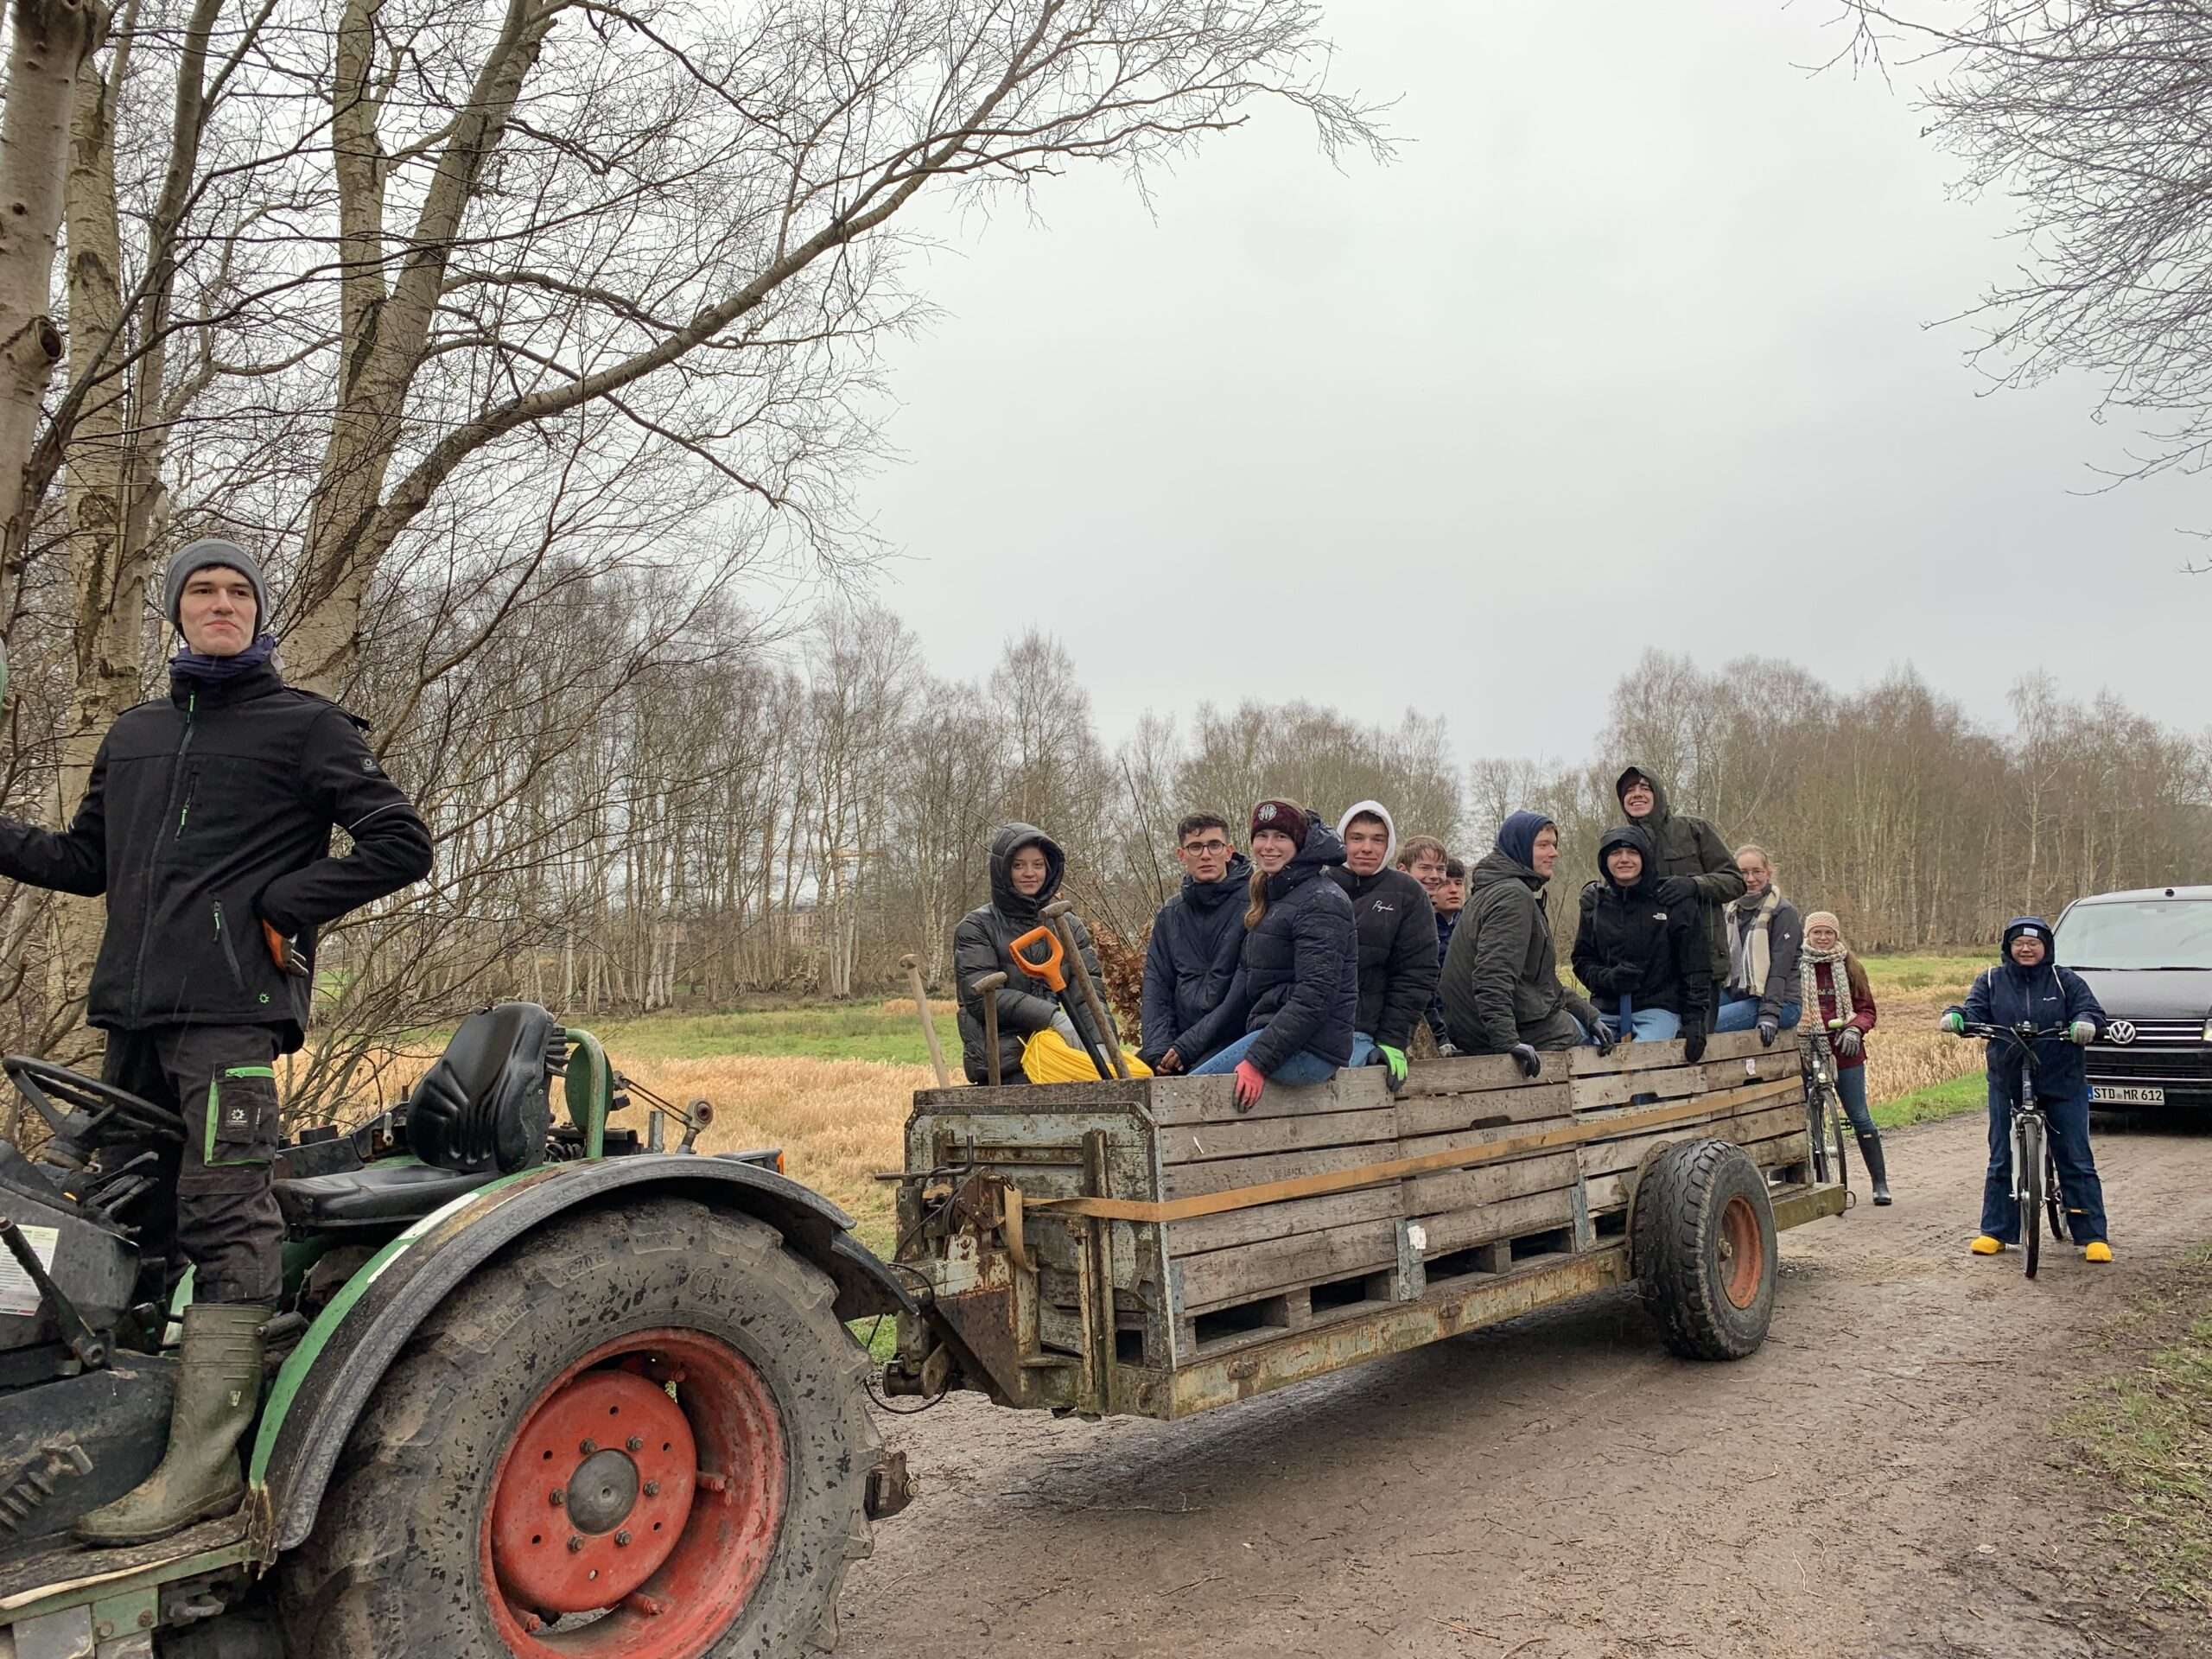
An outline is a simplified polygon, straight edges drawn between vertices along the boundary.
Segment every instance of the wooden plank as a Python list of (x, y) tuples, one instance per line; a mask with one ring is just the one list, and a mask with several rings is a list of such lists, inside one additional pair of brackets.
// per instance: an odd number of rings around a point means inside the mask
[(1160, 1128), (1157, 1134), (1161, 1165), (1170, 1166), (1224, 1158), (1241, 1158), (1313, 1148), (1394, 1141), (1397, 1134), (1397, 1116), (1391, 1108), (1385, 1106), (1363, 1110), (1323, 1112), (1239, 1122), (1215, 1122)]
[(1543, 1068), (1534, 1081), (1524, 1077), (1517, 1064), (1506, 1055), (1495, 1055), (1421, 1061), (1409, 1065), (1407, 1081), (1397, 1096), (1402, 1104), (1408, 1101), (1477, 1092), (1529, 1088), (1564, 1081), (1570, 1076), (1568, 1052), (1560, 1051), (1542, 1054)]
[(940, 1115), (1000, 1116), (1065, 1111), (1099, 1113), (1146, 1107), (1153, 1084), (1149, 1079), (1058, 1084), (969, 1085), (919, 1090), (913, 1095), (913, 1110)]
[[(1562, 1116), (1541, 1120), (1532, 1125), (1508, 1123), (1496, 1128), (1401, 1139), (1398, 1144), (1402, 1157), (1424, 1156), (1453, 1148), (1476, 1149), (1530, 1140), (1533, 1131), (1538, 1135), (1555, 1127), (1573, 1128), (1572, 1119)], [(1521, 1155), (1533, 1155), (1544, 1148), (1534, 1147)], [(1503, 1153), (1501, 1157), (1515, 1155)]]
[[(1376, 1145), (1360, 1145), (1184, 1164), (1162, 1171), (1162, 1198), (1168, 1202), (1214, 1197), (1236, 1190), (1341, 1173), (1373, 1164), (1381, 1147)], [(1395, 1179), (1395, 1175), (1378, 1175), (1331, 1188), (1339, 1192)], [(1271, 1195), (1262, 1203), (1325, 1194), (1292, 1192)], [(1179, 1221), (1190, 1217), (1173, 1215), (1156, 1217), (1131, 1215), (1128, 1219)], [(1230, 1203), (1211, 1207), (1204, 1213), (1255, 1206)]]
[[(1802, 1106), (1777, 1108), (1776, 1111), (1719, 1126), (1699, 1127), (1692, 1135), (1652, 1136), (1645, 1147), (1672, 1139), (1714, 1138), (1737, 1140), (1763, 1168), (1782, 1166), (1803, 1158), (1804, 1121)], [(1603, 1173), (1586, 1169), (1589, 1206), (1593, 1215), (1624, 1207), (1629, 1200), (1630, 1185), (1643, 1156), (1640, 1151), (1636, 1159)], [(1777, 1135), (1782, 1142), (1796, 1139), (1800, 1148), (1793, 1154), (1769, 1156), (1764, 1149), (1777, 1143)], [(1748, 1141), (1739, 1134), (1746, 1124), (1751, 1127)], [(1608, 1151), (1624, 1143), (1609, 1143)]]
[(1624, 1103), (1636, 1095), (1649, 1094), (1661, 1099), (1686, 1097), (1700, 1092), (1730, 1090), (1752, 1082), (1769, 1081), (1802, 1074), (1802, 1061), (1793, 1044), (1789, 1049), (1763, 1050), (1749, 1057), (1707, 1060), (1696, 1065), (1679, 1065), (1647, 1072), (1616, 1073), (1576, 1078), (1573, 1084), (1573, 1104), (1575, 1110), (1588, 1110)]
[(1582, 1173), (1588, 1178), (1636, 1170), (1649, 1148), (1662, 1142), (1713, 1138), (1747, 1143), (1804, 1127), (1805, 1114), (1802, 1103), (1784, 1102), (1758, 1111), (1729, 1116), (1713, 1121), (1669, 1128), (1657, 1133), (1588, 1143), (1580, 1148)]
[(1186, 1316), (1284, 1292), (1395, 1266), (1398, 1257), (1399, 1222), (1390, 1219), (1355, 1224), (1211, 1252), (1178, 1261), (1171, 1271), (1178, 1310)]
[(1396, 1108), (1400, 1135), (1408, 1136), (1448, 1134), (1509, 1122), (1522, 1123), (1568, 1116), (1572, 1093), (1567, 1082), (1538, 1083), (1518, 1089), (1401, 1101)]
[[(1600, 1056), (1593, 1047), (1585, 1046), (1570, 1051), (1572, 1075), (1577, 1078), (1618, 1072), (1656, 1070), (1685, 1064), (1681, 1039), (1662, 1043), (1634, 1042), (1618, 1045), (1611, 1054)], [(1704, 1059), (1707, 1061), (1740, 1059), (1763, 1051), (1755, 1032), (1713, 1034), (1708, 1038)]]
[(1542, 1192), (1572, 1187), (1581, 1173), (1576, 1151), (1568, 1149), (1517, 1160), (1416, 1177), (1404, 1183), (1404, 1211), (1415, 1217), (1476, 1207)]
[(1351, 1192), (1258, 1207), (1167, 1224), (1164, 1230), (1168, 1255), (1179, 1258), (1279, 1237), (1286, 1237), (1362, 1222), (1397, 1217), (1402, 1211), (1402, 1189), (1395, 1183)]
[[(1392, 1103), (1380, 1066), (1342, 1071), (1320, 1084), (1300, 1088), (1270, 1083), (1252, 1109), (1240, 1111), (1235, 1102), (1233, 1077), (1224, 1077), (1155, 1078), (1150, 1084), (1149, 1110), (1155, 1122), (1164, 1126), (1241, 1122), (1389, 1106)], [(1093, 1090), (1096, 1084), (1074, 1085)]]
[(1421, 1217), (1418, 1223), (1426, 1236), (1422, 1254), (1427, 1261), (1495, 1240), (1507, 1239), (1573, 1224), (1574, 1192), (1571, 1186), (1442, 1215)]

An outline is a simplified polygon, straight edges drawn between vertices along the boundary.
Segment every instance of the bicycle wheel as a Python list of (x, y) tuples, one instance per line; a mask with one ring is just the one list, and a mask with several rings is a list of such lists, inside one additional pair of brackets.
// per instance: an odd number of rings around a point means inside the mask
[(2014, 1166), (2019, 1237), (2024, 1255), (2025, 1277), (2035, 1278), (2038, 1266), (2044, 1178), (2044, 1126), (2038, 1118), (2023, 1116), (2016, 1120)]
[(2052, 1240), (2062, 1246), (2069, 1243), (2070, 1236), (2064, 1217), (2063, 1190), (2059, 1177), (2056, 1160), (2046, 1138), (2044, 1158), (2046, 1208)]
[(1809, 1154), (1813, 1178), (1815, 1184), (1825, 1185), (1829, 1179), (1827, 1139), (1828, 1111), (1827, 1090), (1822, 1083), (1816, 1080), (1808, 1092), (1807, 1107)]

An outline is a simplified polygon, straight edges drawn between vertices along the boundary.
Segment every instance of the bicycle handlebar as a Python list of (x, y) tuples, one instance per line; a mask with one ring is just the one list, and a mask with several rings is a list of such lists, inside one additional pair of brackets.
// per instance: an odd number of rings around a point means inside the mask
[(2070, 1025), (2064, 1025), (2046, 1028), (2036, 1028), (2023, 1025), (2017, 1027), (1977, 1022), (1963, 1023), (1961, 1034), (1986, 1039), (2004, 1039), (2024, 1043), (2049, 1039), (2065, 1039), (2069, 1034)]

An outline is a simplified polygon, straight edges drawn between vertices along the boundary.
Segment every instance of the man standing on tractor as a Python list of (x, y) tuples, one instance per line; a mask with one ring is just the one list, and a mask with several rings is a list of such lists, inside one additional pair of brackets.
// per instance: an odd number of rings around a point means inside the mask
[[(135, 1491), (83, 1518), (78, 1535), (100, 1546), (146, 1542), (233, 1510), (245, 1496), (236, 1447), (259, 1402), (263, 1329), (281, 1298), (283, 1224), (270, 1188), (279, 1125), (273, 1059), (301, 1047), (310, 1010), (316, 929), (429, 874), (433, 848), (427, 827), (363, 741), (363, 723), (326, 699), (285, 685), (276, 667), (264, 578), (254, 556), (226, 540), (200, 539), (179, 551), (166, 574), (165, 613), (183, 642), (171, 661), (169, 696), (125, 710), (104, 738), (73, 822), (60, 833), (0, 818), (0, 877), (107, 901), (106, 922), (87, 992), (87, 1023), (106, 1033), (104, 1080), (180, 1113), (188, 1131), (180, 1151), (163, 1150), (162, 1171), (174, 1190), (174, 1249), (193, 1268), (168, 1450), (161, 1466)], [(353, 839), (349, 855), (331, 855), (334, 827)], [(162, 1247), (156, 1225), (143, 1240), (149, 1250)]]

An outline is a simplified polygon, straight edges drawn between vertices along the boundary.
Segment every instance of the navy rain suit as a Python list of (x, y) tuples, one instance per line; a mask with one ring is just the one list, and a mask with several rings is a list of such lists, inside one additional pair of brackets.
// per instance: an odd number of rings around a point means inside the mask
[[(2006, 924), (2000, 948), (2000, 963), (1979, 974), (1961, 1010), (1968, 1022), (2011, 1026), (2027, 1021), (2041, 1030), (2091, 1020), (2101, 1036), (2108, 1020), (2082, 977), (2050, 960), (2050, 927), (2038, 917), (2020, 917)], [(2049, 1039), (2036, 1043), (2039, 1090), (2071, 1233), (2077, 1246), (2107, 1238), (2107, 1215), (2088, 1138), (2089, 1093), (2082, 1050), (2063, 1039)], [(1992, 1041), (1987, 1051), (1989, 1160), (1982, 1202), (1981, 1231), (2003, 1243), (2018, 1243), (2022, 1221), (2012, 1191), (2011, 1168), (2011, 1105), (2018, 1097), (2026, 1063), (2017, 1043)], [(2046, 943), (2046, 960), (2025, 969), (2011, 959), (2012, 943), (2024, 929), (2039, 929)]]
[(1241, 1032), (1203, 1029), (1201, 1025), (1224, 1001), (1240, 963), (1245, 938), (1242, 918), (1249, 902), (1249, 861), (1242, 853), (1231, 855), (1221, 880), (1202, 884), (1185, 875), (1180, 890), (1157, 912), (1147, 947), (1142, 988), (1141, 1058), (1155, 1069), (1169, 1048), (1175, 1048), (1185, 1071), (1195, 1066)]

